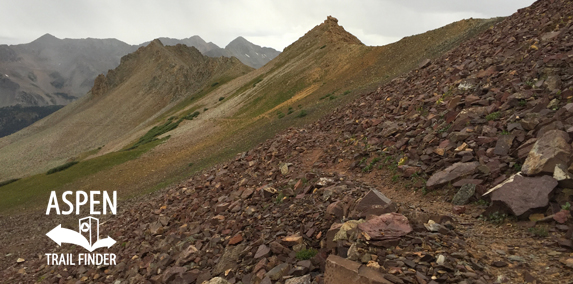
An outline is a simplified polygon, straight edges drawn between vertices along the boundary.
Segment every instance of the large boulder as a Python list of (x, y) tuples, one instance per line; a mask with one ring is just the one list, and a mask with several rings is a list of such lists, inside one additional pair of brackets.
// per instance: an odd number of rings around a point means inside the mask
[(522, 173), (526, 175), (534, 175), (542, 173), (553, 173), (556, 165), (561, 164), (570, 165), (572, 149), (569, 143), (569, 137), (566, 132), (559, 130), (550, 130), (537, 140), (529, 153), (525, 162), (522, 167)]
[(381, 240), (396, 239), (402, 236), (406, 235), (412, 231), (412, 228), (409, 223), (408, 219), (404, 216), (400, 214), (396, 213), (388, 213), (372, 218), (365, 222), (358, 225), (358, 227), (366, 237), (369, 240)]
[(550, 176), (528, 177), (521, 176), (520, 174), (516, 174), (497, 186), (489, 190), (485, 195), (492, 193), (491, 194), (491, 200), (495, 202), (500, 202), (506, 206), (514, 215), (519, 216), (532, 209), (541, 208), (548, 206), (550, 194), (558, 184), (557, 180)]

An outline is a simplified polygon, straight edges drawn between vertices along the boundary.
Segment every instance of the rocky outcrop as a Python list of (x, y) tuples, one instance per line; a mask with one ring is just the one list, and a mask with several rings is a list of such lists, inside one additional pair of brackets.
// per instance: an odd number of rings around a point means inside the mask
[(535, 175), (541, 173), (553, 174), (555, 167), (560, 164), (569, 166), (572, 158), (572, 149), (569, 143), (570, 138), (568, 134), (561, 130), (550, 130), (543, 134), (532, 147), (522, 167), (523, 174), (528, 175)]
[(94, 97), (95, 96), (96, 97), (104, 95), (108, 90), (108, 86), (106, 78), (103, 74), (99, 74), (94, 81), (94, 84), (91, 91)]

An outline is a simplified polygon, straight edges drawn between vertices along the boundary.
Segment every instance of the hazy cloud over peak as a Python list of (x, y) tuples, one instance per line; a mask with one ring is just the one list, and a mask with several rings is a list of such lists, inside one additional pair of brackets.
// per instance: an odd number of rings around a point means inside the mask
[(138, 44), (159, 37), (184, 38), (196, 35), (223, 47), (239, 35), (254, 43), (281, 50), (296, 40), (313, 27), (319, 24), (329, 15), (336, 17), (343, 26), (367, 45), (383, 45), (409, 35), (421, 33), (466, 18), (488, 18), (498, 16), (507, 16), (522, 8), (531, 5), (533, 0), (483, 1), (455, 0), (418, 0), (410, 1), (388, 0), (316, 0), (266, 1), (258, 0), (162, 1), (140, 0), (59, 0), (55, 1), (33, 0), (20, 0), (16, 1), (0, 0), (0, 44), (16, 44), (29, 42), (48, 32), (59, 38), (116, 38), (131, 44)]

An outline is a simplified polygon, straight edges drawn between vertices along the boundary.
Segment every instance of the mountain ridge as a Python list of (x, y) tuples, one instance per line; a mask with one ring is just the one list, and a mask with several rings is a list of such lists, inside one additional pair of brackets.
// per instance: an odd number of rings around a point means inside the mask
[[(96, 76), (118, 66), (121, 57), (134, 51), (148, 43), (137, 45), (129, 45), (119, 40), (111, 38), (105, 39), (86, 38), (82, 39), (59, 39), (51, 34), (47, 33), (27, 44), (9, 45), (0, 45), (0, 72), (3, 76), (3, 83), (0, 83), (0, 107), (18, 104), (25, 106), (38, 106), (58, 104), (64, 105), (76, 98), (83, 96), (91, 87)], [(278, 52), (273, 49), (265, 48), (272, 54), (255, 60), (240, 54), (235, 54), (231, 51), (222, 49), (210, 42), (206, 42), (198, 36), (193, 36), (185, 39), (160, 38), (168, 45), (184, 44), (197, 47), (200, 52), (207, 54), (213, 50), (222, 50), (211, 57), (227, 56), (228, 57), (235, 56), (248, 65), (256, 68), (260, 67), (273, 58)], [(243, 44), (248, 45), (250, 49), (259, 47), (245, 40)], [(38, 82), (38, 76), (45, 78)], [(254, 53), (250, 57), (257, 57)], [(39, 72), (43, 74), (34, 74)]]
[[(127, 81), (115, 80), (130, 72), (122, 73), (137, 56), (138, 51), (122, 58), (125, 65), (99, 79), (91, 95), (13, 135), (0, 139), (0, 161), (11, 165), (8, 170), (1, 173), (0, 179), (16, 178), (36, 174), (70, 160), (105, 159), (132, 147), (152, 129), (168, 123), (170, 118), (183, 121), (164, 136), (169, 138), (140, 158), (115, 166), (111, 172), (107, 170), (91, 174), (67, 185), (82, 188), (98, 188), (109, 182), (122, 187), (127, 193), (137, 188), (146, 188), (166, 175), (176, 179), (186, 175), (188, 162), (196, 160), (199, 165), (211, 161), (207, 152), (219, 158), (244, 145), (251, 145), (285, 127), (302, 122), (309, 118), (315, 118), (334, 106), (351, 98), (358, 90), (388, 79), (414, 67), (424, 58), (440, 54), (457, 43), (456, 39), (469, 37), (468, 31), (479, 31), (490, 26), (494, 22), (486, 20), (460, 21), (417, 37), (381, 47), (369, 47), (360, 43), (330, 19), (300, 39), (287, 50), (264, 66), (240, 76), (223, 76), (205, 83), (202, 88), (194, 88), (195, 92), (184, 92), (188, 87), (182, 72), (176, 72), (179, 60), (174, 55), (182, 48), (150, 44), (150, 49), (171, 50), (165, 61), (151, 55), (144, 60), (150, 62), (138, 69), (149, 69), (147, 74), (154, 74), (150, 64), (158, 64), (156, 80), (151, 75)], [(134, 106), (149, 101), (141, 98), (147, 94), (161, 101), (161, 107), (149, 108), (149, 114), (126, 108), (126, 102), (138, 97)], [(55, 124), (64, 125), (70, 141), (83, 141), (70, 144), (57, 145), (54, 137), (63, 130), (56, 129)], [(116, 112), (127, 116), (101, 116), (116, 107), (122, 108)], [(117, 124), (127, 119), (135, 123), (131, 116), (140, 116), (139, 124)], [(157, 86), (164, 86), (164, 96), (157, 93)], [(107, 101), (90, 110), (89, 106), (102, 101)], [(107, 126), (113, 127), (113, 134), (105, 131)], [(84, 178), (90, 179), (80, 185), (76, 183)], [(67, 117), (76, 117), (69, 122), (63, 122)], [(106, 177), (102, 179), (95, 178), (105, 173)], [(421, 53), (423, 47), (433, 47)], [(7, 187), (18, 186), (19, 181)], [(319, 31), (324, 31), (325, 36), (320, 36)], [(234, 140), (240, 146), (232, 146)], [(94, 139), (88, 138), (98, 132)], [(30, 157), (24, 159), (21, 153)], [(403, 52), (403, 57), (395, 56)], [(81, 111), (85, 114), (73, 115)], [(188, 54), (180, 51), (181, 56)], [(37, 160), (42, 162), (28, 163)]]
[[(138, 130), (149, 120), (163, 112), (165, 107), (195, 93), (209, 82), (221, 78), (232, 78), (249, 72), (253, 69), (241, 63), (238, 59), (225, 57), (213, 58), (202, 55), (196, 48), (182, 45), (172, 46), (165, 46), (158, 40), (154, 40), (147, 46), (140, 48), (135, 52), (123, 57), (119, 66), (105, 74), (98, 76), (91, 91), (85, 96), (28, 128), (0, 140), (0, 145), (5, 151), (14, 146), (10, 141), (20, 141), (23, 147), (40, 136), (45, 146), (28, 153), (29, 157), (50, 157), (49, 159), (58, 163), (87, 150), (95, 148)], [(52, 130), (48, 136), (43, 132), (47, 126)], [(43, 166), (50, 167), (51, 162)]]
[[(60, 39), (48, 33), (27, 44), (13, 45), (0, 45), (0, 108), (15, 105), (41, 107), (53, 105), (65, 105), (85, 95), (95, 83), (101, 83), (101, 77), (119, 65), (122, 57), (150, 43), (133, 46), (116, 39), (96, 39), (92, 38), (78, 39)], [(168, 45), (183, 44), (196, 47), (201, 53), (215, 57), (225, 56), (230, 57), (234, 56), (234, 52), (220, 48), (211, 42), (207, 43), (197, 35), (182, 40), (166, 38), (158, 38)], [(262, 54), (251, 53), (250, 57), (244, 55), (245, 53), (238, 54), (239, 60), (252, 66), (261, 67), (279, 53), (269, 48)], [(33, 118), (38, 116), (31, 116), (27, 123), (19, 123), (9, 127), (14, 132), (20, 129), (14, 126), (24, 127), (34, 122)], [(258, 50), (257, 46), (245, 40), (243, 44), (247, 50)], [(12, 109), (7, 112), (12, 114), (19, 109)], [(58, 108), (45, 108), (50, 111)]]

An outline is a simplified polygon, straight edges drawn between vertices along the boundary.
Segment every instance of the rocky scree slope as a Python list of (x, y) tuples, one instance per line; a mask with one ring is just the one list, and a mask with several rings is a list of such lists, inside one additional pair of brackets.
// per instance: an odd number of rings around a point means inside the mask
[[(568, 213), (548, 204), (542, 207), (549, 218), (533, 219), (550, 225), (548, 240), (538, 242), (512, 226), (490, 227), (488, 222), (476, 220), (475, 205), (444, 206), (444, 202), (420, 202), (416, 205), (393, 202), (380, 193), (392, 194), (379, 180), (359, 181), (382, 172), (376, 165), (385, 161), (398, 176), (411, 178), (415, 187), (436, 191), (451, 182), (453, 187), (474, 188), (478, 196), (509, 178), (518, 168), (509, 165), (522, 164), (523, 177), (510, 180), (529, 179), (511, 201), (499, 200), (499, 204), (517, 216), (512, 200), (538, 205), (537, 200), (521, 198), (539, 189), (526, 186), (546, 178), (539, 188), (558, 187), (550, 191), (563, 199), (568, 180), (547, 174), (553, 168), (568, 167), (569, 113), (567, 99), (571, 85), (570, 63), (572, 22), (568, 17), (572, 8), (569, 1), (539, 1), (439, 59), (425, 62), (416, 70), (336, 111), (319, 122), (302, 129), (291, 129), (228, 162), (206, 171), (179, 185), (125, 207), (116, 218), (109, 218), (102, 228), (121, 244), (108, 249), (119, 255), (120, 265), (108, 267), (46, 267), (42, 257), (15, 263), (3, 271), (6, 281), (45, 279), (48, 283), (80, 280), (113, 283), (200, 283), (217, 275), (233, 283), (343, 283), (347, 281), (362, 283), (568, 283), (573, 277), (571, 269), (571, 236), (573, 225)], [(400, 191), (393, 200), (407, 200), (407, 192)], [(475, 198), (473, 193), (457, 204), (463, 204)], [(486, 230), (496, 233), (485, 239)], [(564, 204), (547, 196), (551, 203)], [(218, 277), (211, 282), (227, 283)], [(552, 151), (560, 154), (545, 159)], [(511, 243), (502, 243), (509, 234)]]

